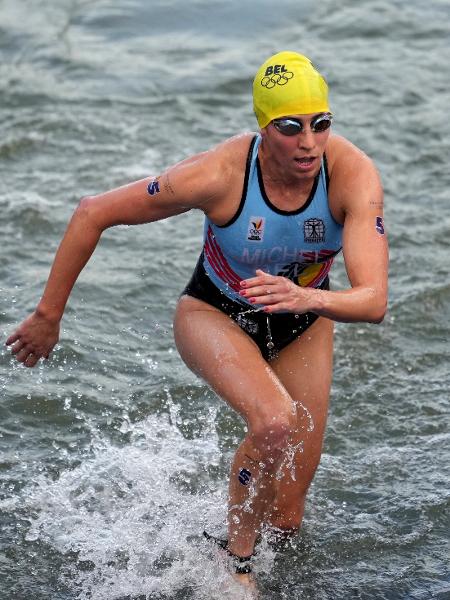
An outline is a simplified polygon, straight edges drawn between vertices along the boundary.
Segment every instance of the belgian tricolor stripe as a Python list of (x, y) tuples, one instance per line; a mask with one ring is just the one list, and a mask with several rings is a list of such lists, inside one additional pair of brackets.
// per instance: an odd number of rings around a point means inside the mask
[(211, 227), (208, 227), (208, 229), (204, 247), (205, 255), (216, 274), (236, 292), (240, 292), (240, 284), (241, 278), (232, 270), (214, 236)]

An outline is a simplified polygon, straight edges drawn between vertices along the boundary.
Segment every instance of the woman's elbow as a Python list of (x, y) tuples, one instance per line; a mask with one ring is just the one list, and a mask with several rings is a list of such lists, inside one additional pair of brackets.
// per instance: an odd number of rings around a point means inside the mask
[(74, 218), (75, 218), (91, 229), (96, 229), (100, 234), (105, 228), (98, 217), (98, 212), (95, 200), (96, 200), (95, 196), (86, 196), (81, 198), (74, 213)]
[(368, 321), (371, 323), (378, 324), (382, 323), (386, 314), (387, 310), (387, 296), (382, 296), (384, 297), (376, 299), (376, 300), (371, 307), (370, 313)]
[(93, 196), (85, 196), (80, 199), (74, 213), (77, 216), (84, 218), (90, 218), (92, 214), (92, 210)]
[(77, 207), (75, 212), (80, 212), (88, 216), (93, 216), (95, 208), (96, 200), (96, 196), (85, 196), (80, 199)]

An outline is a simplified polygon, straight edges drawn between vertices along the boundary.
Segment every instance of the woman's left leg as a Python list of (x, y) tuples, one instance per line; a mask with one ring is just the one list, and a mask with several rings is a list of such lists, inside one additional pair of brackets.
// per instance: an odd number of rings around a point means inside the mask
[(277, 492), (267, 524), (286, 533), (295, 533), (300, 527), (303, 516), (306, 495), (320, 461), (328, 411), (329, 395), (332, 377), (333, 356), (333, 336), (334, 322), (321, 317), (296, 340), (282, 350), (277, 358), (271, 361), (270, 365), (294, 401), (297, 407), (298, 423), (296, 435), (291, 452), (287, 454), (277, 486)]

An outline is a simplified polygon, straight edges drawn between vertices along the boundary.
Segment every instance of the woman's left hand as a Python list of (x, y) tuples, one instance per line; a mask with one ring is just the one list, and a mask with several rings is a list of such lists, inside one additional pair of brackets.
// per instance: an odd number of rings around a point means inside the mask
[(297, 285), (286, 277), (270, 275), (261, 270), (256, 270), (256, 277), (250, 278), (241, 282), (241, 288), (240, 295), (247, 299), (250, 303), (264, 305), (264, 311), (270, 313), (284, 311), (295, 313), (305, 313), (312, 309), (312, 297), (315, 291), (313, 288), (303, 288)]

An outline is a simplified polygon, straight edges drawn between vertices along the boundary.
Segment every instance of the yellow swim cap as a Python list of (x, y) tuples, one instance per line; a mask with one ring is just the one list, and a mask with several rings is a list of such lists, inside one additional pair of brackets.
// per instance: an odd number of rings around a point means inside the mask
[(254, 109), (258, 123), (261, 128), (265, 127), (274, 119), (289, 115), (329, 112), (328, 97), (328, 87), (324, 78), (313, 66), (308, 58), (298, 53), (285, 51), (274, 55), (264, 62), (256, 74), (253, 84), (253, 97)]

